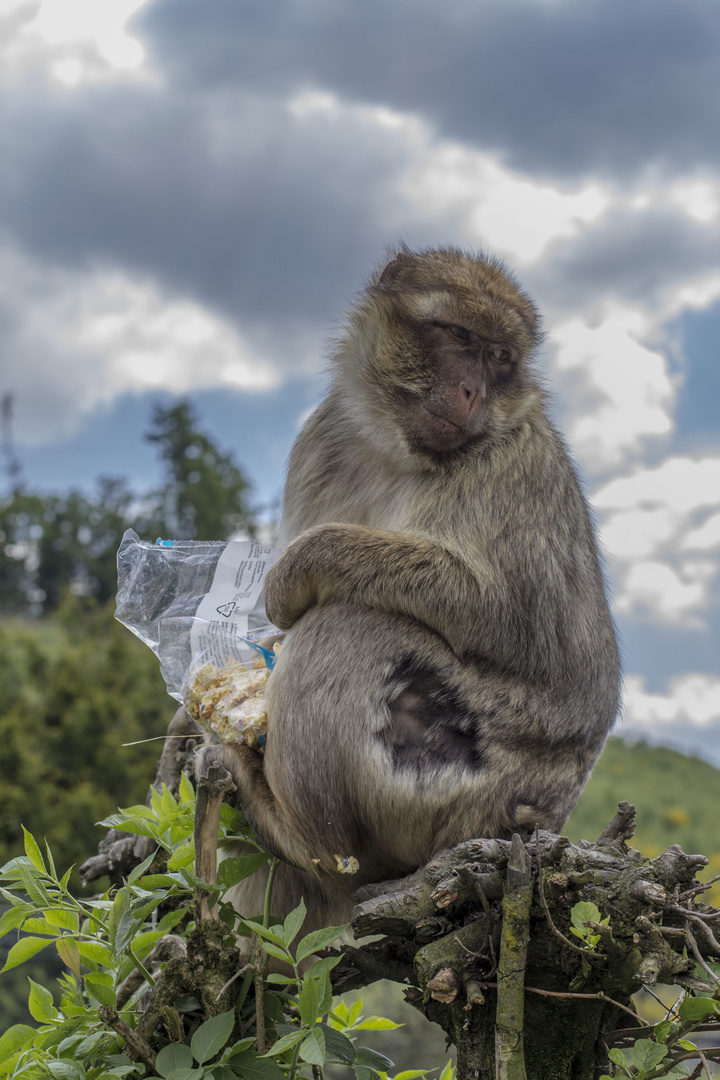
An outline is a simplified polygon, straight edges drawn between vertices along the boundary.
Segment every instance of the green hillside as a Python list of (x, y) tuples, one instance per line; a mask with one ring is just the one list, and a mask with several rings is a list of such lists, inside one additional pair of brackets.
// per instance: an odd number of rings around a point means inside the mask
[[(564, 830), (572, 839), (595, 839), (612, 817), (620, 800), (627, 800), (637, 807), (637, 830), (631, 844), (650, 857), (659, 856), (670, 844), (680, 844), (687, 853), (701, 853), (711, 859), (704, 878), (720, 873), (720, 770), (699, 758), (678, 753), (670, 749), (639, 742), (631, 745), (618, 738), (611, 738), (577, 807)], [(720, 883), (713, 888), (712, 902), (720, 906)]]

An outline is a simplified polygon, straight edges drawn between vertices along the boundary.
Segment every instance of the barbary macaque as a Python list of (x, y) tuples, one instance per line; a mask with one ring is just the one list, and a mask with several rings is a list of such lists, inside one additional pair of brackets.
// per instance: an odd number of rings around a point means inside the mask
[[(304, 427), (291, 453), (282, 513), (283, 553), (269, 573), (265, 593), (268, 615), (287, 635), (267, 688), (268, 735), (265, 753), (237, 744), (205, 747), (201, 762), (223, 760), (237, 788), (236, 798), (264, 844), (288, 863), (274, 910), (290, 909), (304, 895), (315, 925), (347, 919), (357, 887), (411, 873), (439, 851), (467, 839), (561, 828), (580, 795), (617, 714), (619, 683), (618, 652), (590, 517), (565, 445), (547, 418), (543, 392), (531, 364), (540, 335), (536, 307), (497, 260), (452, 249), (412, 252), (403, 248), (372, 280), (351, 313), (334, 355), (334, 378), (329, 394)], [(261, 909), (257, 883), (236, 900), (247, 915)]]

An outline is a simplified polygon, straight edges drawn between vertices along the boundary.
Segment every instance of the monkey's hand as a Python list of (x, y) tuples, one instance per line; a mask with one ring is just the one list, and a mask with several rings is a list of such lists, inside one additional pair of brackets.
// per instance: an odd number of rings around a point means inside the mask
[[(341, 601), (413, 617), (441, 635), (459, 655), (480, 651), (487, 655), (488, 626), (512, 622), (502, 599), (507, 590), (489, 564), (482, 581), (464, 559), (423, 536), (379, 530), (351, 524), (325, 524), (311, 528), (295, 539), (271, 568), (265, 582), (266, 609), (274, 624), (287, 631), (311, 606)], [(505, 639), (509, 656), (520, 646), (509, 625)], [(492, 636), (502, 642), (502, 635)]]

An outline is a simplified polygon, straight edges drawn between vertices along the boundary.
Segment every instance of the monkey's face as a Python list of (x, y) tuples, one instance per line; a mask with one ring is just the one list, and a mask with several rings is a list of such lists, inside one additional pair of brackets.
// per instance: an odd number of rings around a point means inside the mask
[(394, 431), (411, 453), (440, 461), (472, 443), (500, 435), (516, 425), (537, 401), (539, 392), (527, 366), (538, 337), (538, 318), (533, 304), (496, 261), (446, 249), (421, 253), (401, 252), (377, 275), (351, 317), (346, 349), (340, 355), (345, 377), (352, 386), (352, 401), (368, 404), (363, 420), (376, 436)]
[(368, 295), (379, 331), (374, 359), (374, 377), (384, 386), (408, 448), (414, 453), (442, 458), (473, 442), (502, 433), (519, 420), (536, 394), (527, 364), (537, 340), (537, 314), (532, 303), (496, 261), (447, 249), (439, 251), (398, 254), (374, 280)]
[(506, 340), (493, 340), (466, 322), (452, 322), (439, 318), (408, 325), (406, 337), (413, 338), (412, 351), (414, 361), (412, 377), (394, 385), (400, 422), (411, 450), (434, 455), (450, 453), (481, 437), (495, 427), (493, 420), (504, 399), (519, 391), (523, 381), (518, 349)]

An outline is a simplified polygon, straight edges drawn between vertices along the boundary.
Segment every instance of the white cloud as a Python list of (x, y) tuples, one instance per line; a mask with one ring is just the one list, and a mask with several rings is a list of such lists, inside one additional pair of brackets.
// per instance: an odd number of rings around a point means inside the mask
[(717, 572), (717, 564), (708, 560), (683, 563), (678, 571), (666, 563), (654, 560), (645, 560), (632, 563), (621, 579), (621, 588), (615, 600), (615, 610), (624, 614), (637, 609), (649, 611), (663, 619), (688, 625), (700, 625), (697, 620), (689, 617), (691, 613), (704, 606), (707, 600), (707, 586)]
[(720, 719), (720, 679), (698, 674), (685, 674), (671, 681), (666, 694), (646, 692), (645, 679), (639, 676), (629, 676), (625, 679), (623, 708), (626, 725), (639, 725), (655, 728), (659, 725), (681, 721), (700, 726), (707, 726)]
[(405, 195), (429, 217), (461, 216), (469, 244), (501, 250), (509, 258), (526, 264), (538, 259), (552, 241), (575, 238), (588, 223), (596, 222), (610, 205), (611, 194), (597, 182), (568, 190), (534, 180), (505, 168), (492, 154), (479, 152), (456, 143), (438, 142), (432, 146), (428, 140), (422, 157), (408, 168), (402, 186)]
[(593, 504), (600, 510), (622, 510), (633, 509), (639, 505), (646, 507), (669, 507), (686, 515), (699, 508), (720, 505), (720, 457), (706, 457), (698, 460), (679, 456), (666, 459), (662, 464), (654, 468), (637, 467), (630, 474), (613, 479), (599, 489), (593, 498)]
[(145, 49), (138, 39), (127, 32), (127, 22), (150, 0), (43, 0), (33, 3), (10, 3), (6, 1), (4, 8), (0, 8), (0, 17), (11, 18), (21, 24), (17, 33), (5, 42), (2, 51), (5, 78), (20, 75), (24, 67), (30, 69), (38, 62), (45, 67), (57, 81), (69, 87), (88, 81), (106, 81), (122, 74), (137, 72), (145, 60)]
[(581, 315), (553, 327), (551, 338), (556, 347), (555, 365), (560, 372), (573, 372), (579, 374), (584, 383), (584, 391), (594, 399), (590, 408), (576, 412), (568, 431), (568, 437), (578, 455), (588, 468), (595, 470), (619, 465), (628, 453), (640, 451), (648, 437), (669, 435), (673, 427), (671, 411), (675, 394), (665, 357), (641, 344), (649, 326), (641, 312), (610, 303), (600, 324), (592, 327)]
[(706, 520), (702, 525), (685, 535), (681, 544), (682, 550), (707, 550), (715, 548), (720, 549), (720, 514), (715, 514)]
[[(638, 467), (630, 474), (611, 480), (597, 491), (592, 501), (599, 515), (601, 542), (612, 560), (616, 610), (621, 613), (649, 612), (664, 620), (699, 626), (698, 615), (709, 603), (709, 589), (720, 568), (720, 514), (708, 512), (720, 507), (720, 458), (709, 457), (698, 460), (674, 456), (653, 469)], [(688, 557), (687, 553), (696, 551), (713, 557)]]
[(18, 441), (27, 445), (39, 445), (66, 436), (76, 430), (83, 416), (123, 393), (163, 388), (177, 393), (222, 386), (250, 391), (271, 388), (279, 379), (275, 369), (237, 330), (210, 311), (187, 299), (164, 295), (155, 285), (111, 270), (97, 270), (86, 275), (45, 270), (17, 256), (5, 253), (2, 280), (13, 284), (0, 291), (0, 304), (15, 312), (17, 322), (8, 351), (14, 359), (12, 372), (4, 377), (3, 391), (15, 394), (18, 420)]

